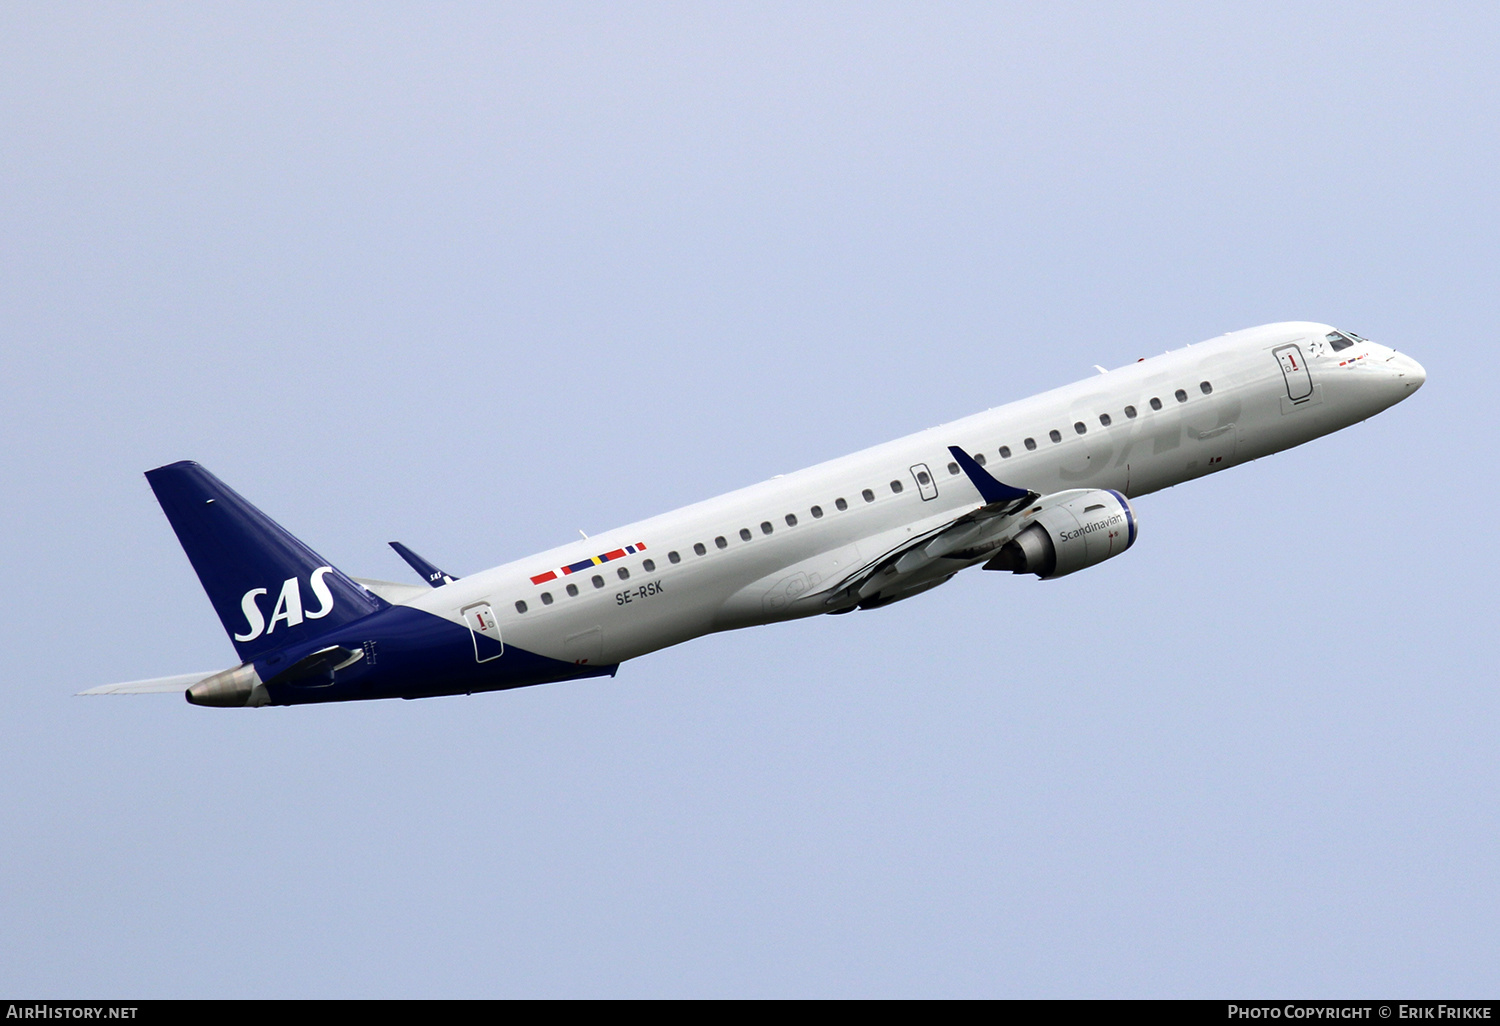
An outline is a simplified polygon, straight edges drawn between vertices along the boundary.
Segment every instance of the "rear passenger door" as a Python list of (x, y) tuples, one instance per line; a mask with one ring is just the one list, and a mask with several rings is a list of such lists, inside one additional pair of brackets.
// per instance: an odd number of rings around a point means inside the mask
[(498, 657), (503, 653), (504, 648), (498, 622), (489, 603), (479, 603), (463, 608), (462, 614), (470, 630), (474, 645), (476, 662), (485, 662)]

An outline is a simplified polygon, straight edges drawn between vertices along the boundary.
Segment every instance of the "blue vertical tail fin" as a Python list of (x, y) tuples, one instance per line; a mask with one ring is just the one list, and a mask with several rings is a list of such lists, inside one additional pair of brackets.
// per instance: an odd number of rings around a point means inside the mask
[(243, 662), (315, 637), (331, 629), (377, 611), (387, 605), (337, 569), (197, 463), (185, 460), (148, 471), (145, 475)]

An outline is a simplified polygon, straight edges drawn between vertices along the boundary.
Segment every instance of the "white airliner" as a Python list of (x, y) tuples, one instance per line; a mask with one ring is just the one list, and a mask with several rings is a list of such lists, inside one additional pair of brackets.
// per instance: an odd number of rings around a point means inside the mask
[(1073, 573), (1126, 551), (1136, 538), (1135, 497), (1298, 445), (1365, 419), (1412, 395), (1425, 381), (1424, 368), (1405, 355), (1329, 325), (1290, 321), (1243, 330), (1096, 375), (1086, 380), (460, 579), (439, 570), (399, 543), (391, 543), (425, 580), (424, 586), (351, 578), (340, 572), (196, 463), (178, 462), (145, 474), (240, 655), (233, 669), (97, 687), (84, 694), (185, 691), (192, 704), (236, 707), (474, 693), (615, 673), (620, 662), (712, 632), (816, 615), (871, 609), (920, 594), (974, 565), (1047, 579)]

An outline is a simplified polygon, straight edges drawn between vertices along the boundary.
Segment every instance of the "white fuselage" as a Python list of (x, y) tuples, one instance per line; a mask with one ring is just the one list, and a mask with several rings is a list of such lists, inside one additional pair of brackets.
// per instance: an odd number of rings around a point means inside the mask
[[(954, 464), (948, 446), (964, 448), (1001, 482), (1043, 494), (1082, 488), (1115, 489), (1131, 498), (1285, 449), (1358, 422), (1400, 401), (1421, 385), (1426, 375), (1415, 360), (1365, 340), (1336, 351), (1325, 341), (1330, 325), (1290, 321), (1235, 332), (576, 542), (412, 595), (405, 604), (461, 624), (477, 603), (492, 607), (503, 642), (558, 660), (610, 665), (711, 632), (840, 610), (837, 588), (851, 574), (983, 504), (974, 485)], [(562, 568), (637, 544), (645, 548), (568, 574)], [(984, 557), (955, 565), (935, 583)]]

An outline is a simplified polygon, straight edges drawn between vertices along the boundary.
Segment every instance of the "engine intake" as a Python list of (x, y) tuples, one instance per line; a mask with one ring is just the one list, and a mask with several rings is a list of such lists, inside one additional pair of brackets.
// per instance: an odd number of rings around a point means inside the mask
[(1079, 490), (1060, 493), (1045, 498), (1028, 525), (1003, 545), (998, 553), (984, 565), (984, 569), (1036, 574), (1042, 580), (1060, 577), (1099, 563), (1128, 549), (1135, 540), (1137, 532), (1134, 512), (1125, 496), (1114, 490)]

